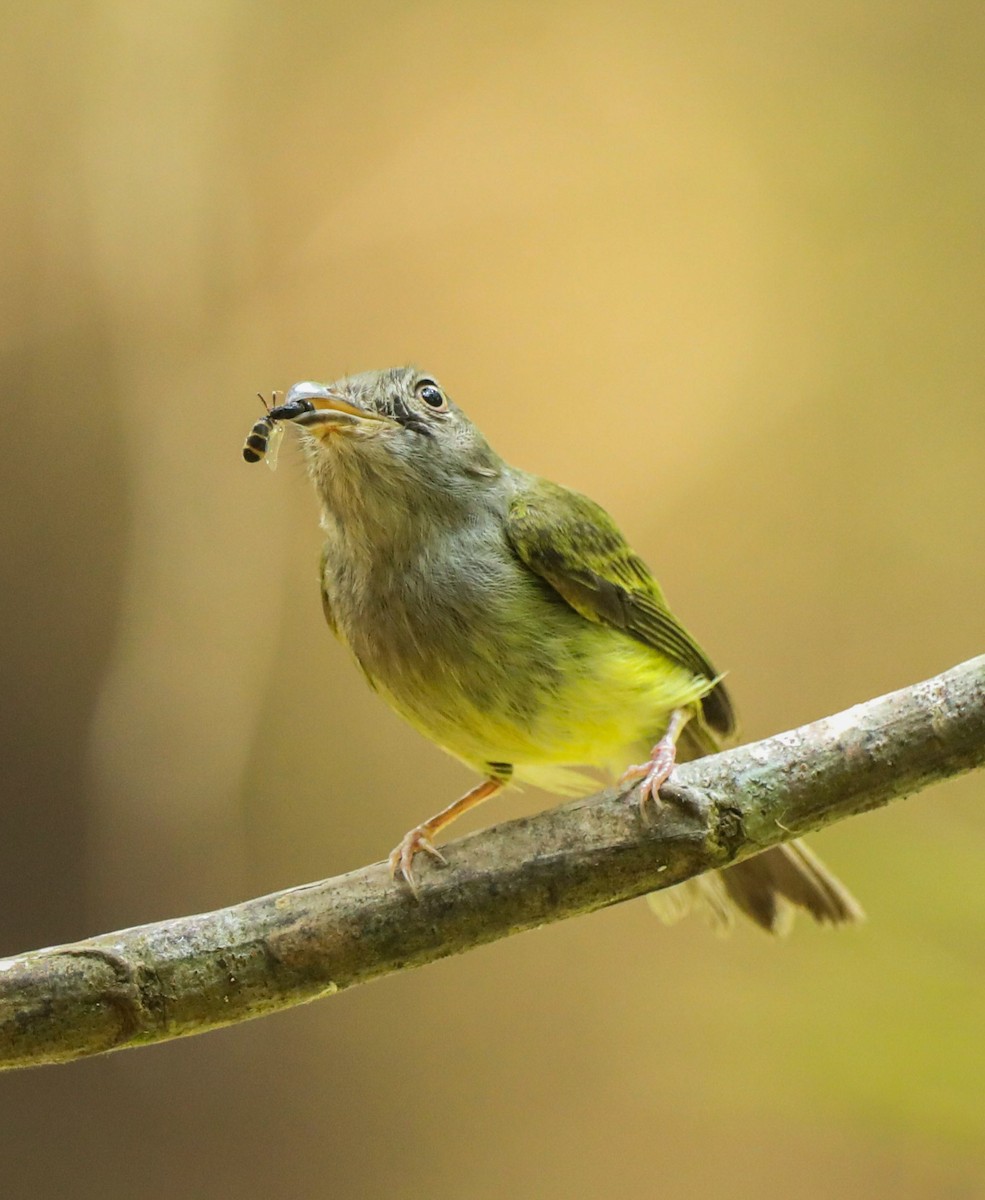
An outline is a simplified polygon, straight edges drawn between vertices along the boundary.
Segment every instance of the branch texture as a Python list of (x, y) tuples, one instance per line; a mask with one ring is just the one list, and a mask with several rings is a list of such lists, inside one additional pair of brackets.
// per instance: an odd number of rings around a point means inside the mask
[(197, 1033), (310, 1001), (398, 970), (416, 967), (508, 935), (626, 900), (713, 869), (985, 764), (985, 655), (922, 683), (786, 733), (678, 767), (661, 793), (667, 800), (652, 823), (642, 820), (636, 802), (613, 790), (483, 831), (443, 846), (450, 864), (443, 868), (419, 861), (420, 902), (391, 882), (384, 863), (205, 914), (170, 920), (0, 960), (0, 1068), (50, 1063)]

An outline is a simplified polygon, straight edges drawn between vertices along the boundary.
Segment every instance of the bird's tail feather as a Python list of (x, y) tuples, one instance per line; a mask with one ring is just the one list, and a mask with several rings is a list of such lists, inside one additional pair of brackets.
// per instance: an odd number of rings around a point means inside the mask
[[(848, 890), (802, 841), (795, 840), (771, 848), (719, 871), (710, 872), (648, 896), (648, 903), (661, 919), (672, 923), (692, 910), (701, 912), (718, 932), (728, 932), (733, 926), (735, 912), (740, 912), (771, 934), (782, 935), (789, 931), (797, 908), (805, 911), (819, 923), (835, 925), (856, 923), (864, 919), (864, 911)], [(691, 721), (681, 733), (678, 758), (683, 761), (722, 750), (721, 742), (701, 719)]]
[(718, 932), (729, 932), (733, 925), (735, 912), (739, 911), (769, 933), (782, 936), (790, 931), (797, 908), (804, 910), (819, 923), (835, 925), (856, 923), (864, 919), (863, 910), (851, 894), (802, 841), (796, 840), (769, 849), (753, 857), (718, 871), (710, 872), (647, 897), (651, 907), (665, 922), (672, 922), (692, 911), (701, 912)]

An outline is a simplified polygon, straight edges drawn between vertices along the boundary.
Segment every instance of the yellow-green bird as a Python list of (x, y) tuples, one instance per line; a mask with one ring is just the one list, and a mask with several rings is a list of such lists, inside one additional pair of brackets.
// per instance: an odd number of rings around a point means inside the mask
[[(676, 760), (718, 751), (734, 736), (735, 720), (729, 694), (704, 653), (670, 611), (658, 584), (603, 509), (584, 495), (506, 464), (433, 376), (409, 366), (349, 376), (331, 384), (297, 383), (255, 428), (243, 451), (250, 462), (261, 458), (274, 421), (291, 421), (301, 432), (308, 470), (321, 502), (325, 542), (320, 566), (324, 615), (375, 689), (414, 727), (483, 776), (483, 781), (444, 810), (410, 830), (390, 855), (391, 871), (414, 888), (413, 859), (421, 851), (444, 862), (432, 839), (452, 820), (514, 781), (526, 781), (560, 794), (590, 790), (584, 768), (601, 768), (640, 780), (640, 803), (654, 799)], [(657, 911), (674, 916), (697, 900), (725, 926), (735, 907), (772, 932), (784, 931), (797, 905), (822, 922), (852, 922), (862, 915), (852, 896), (800, 842), (792, 842), (657, 895)]]

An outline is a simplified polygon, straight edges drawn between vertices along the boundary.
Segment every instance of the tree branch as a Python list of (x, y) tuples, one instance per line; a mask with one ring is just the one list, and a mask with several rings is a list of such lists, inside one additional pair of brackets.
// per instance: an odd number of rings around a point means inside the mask
[(483, 831), (444, 846), (449, 866), (420, 865), (420, 903), (391, 881), (382, 863), (203, 915), (175, 919), (0, 960), (0, 1068), (54, 1062), (189, 1035), (300, 1004), (398, 970), (416, 967), (511, 934), (645, 894), (919, 790), (929, 784), (985, 765), (985, 655), (924, 682), (775, 737), (680, 766), (662, 792), (667, 802), (652, 822), (641, 821), (637, 804), (612, 791)]

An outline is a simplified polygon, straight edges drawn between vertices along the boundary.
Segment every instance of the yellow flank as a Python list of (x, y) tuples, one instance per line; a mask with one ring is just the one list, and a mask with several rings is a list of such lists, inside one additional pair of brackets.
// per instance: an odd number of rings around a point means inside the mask
[[(393, 707), (418, 730), (477, 771), (488, 773), (490, 763), (513, 763), (513, 777), (561, 794), (579, 794), (593, 781), (572, 767), (593, 767), (612, 772), (623, 769), (642, 747), (648, 747), (662, 736), (671, 711), (695, 705), (714, 685), (714, 681), (694, 675), (645, 645), (605, 627), (584, 622), (570, 666), (549, 689), (532, 687), (527, 711), (521, 714), (494, 695), (493, 703), (478, 707), (464, 690), (450, 688), (447, 676), (436, 690), (436, 680), (420, 680), (412, 690), (414, 705), (407, 704), (405, 688), (399, 697), (377, 678), (374, 683)], [(450, 705), (450, 690), (456, 691), (454, 703)]]

